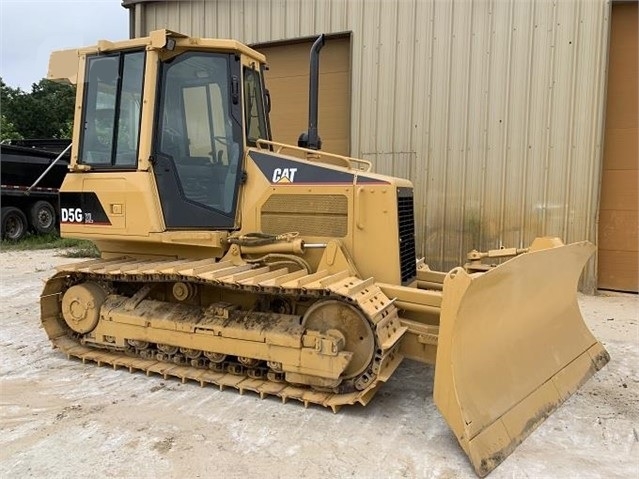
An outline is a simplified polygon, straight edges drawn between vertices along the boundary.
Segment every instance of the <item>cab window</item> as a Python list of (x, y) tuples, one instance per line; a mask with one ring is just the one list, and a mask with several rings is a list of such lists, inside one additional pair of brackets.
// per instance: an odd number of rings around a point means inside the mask
[(251, 146), (255, 146), (258, 139), (268, 139), (268, 135), (266, 129), (265, 113), (261, 81), (259, 72), (251, 68), (244, 68), (244, 103), (247, 144)]
[(137, 164), (145, 53), (138, 51), (88, 57), (84, 93), (83, 128), (81, 135), (79, 162), (97, 167), (135, 168)]

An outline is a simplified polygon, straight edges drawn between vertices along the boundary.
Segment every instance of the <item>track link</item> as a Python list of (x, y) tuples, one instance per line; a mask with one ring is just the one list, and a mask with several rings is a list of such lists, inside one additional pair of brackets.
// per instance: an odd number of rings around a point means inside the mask
[[(165, 378), (173, 377), (185, 382), (189, 380), (198, 382), (202, 387), (208, 384), (217, 385), (220, 389), (235, 388), (241, 395), (246, 391), (256, 392), (260, 397), (277, 396), (285, 403), (289, 398), (301, 401), (304, 405), (315, 404), (331, 408), (335, 413), (342, 405), (367, 404), (383, 382), (387, 381), (403, 358), (399, 352), (399, 341), (407, 329), (400, 324), (396, 307), (371, 278), (362, 280), (345, 270), (334, 273), (324, 271), (308, 274), (302, 271), (289, 272), (287, 268), (272, 270), (266, 266), (248, 264), (234, 265), (227, 261), (217, 262), (211, 259), (193, 261), (185, 260), (144, 260), (125, 257), (114, 259), (100, 259), (58, 267), (57, 273), (46, 283), (41, 298), (41, 314), (43, 326), (54, 347), (68, 356), (102, 365), (107, 364), (115, 368), (127, 368), (130, 372), (143, 371), (147, 374), (158, 374)], [(364, 374), (359, 377), (358, 390), (342, 393), (323, 391), (279, 381), (251, 377), (245, 373), (218, 371), (135, 356), (116, 350), (100, 349), (83, 345), (78, 335), (69, 330), (62, 316), (60, 299), (68, 287), (84, 281), (129, 282), (140, 283), (188, 282), (255, 294), (340, 300), (353, 305), (366, 317), (375, 335), (376, 351), (374, 359)]]

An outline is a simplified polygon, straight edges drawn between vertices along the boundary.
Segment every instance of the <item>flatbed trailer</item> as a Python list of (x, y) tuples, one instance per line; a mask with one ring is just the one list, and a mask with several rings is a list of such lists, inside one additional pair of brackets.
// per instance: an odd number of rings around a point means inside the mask
[(0, 144), (0, 185), (1, 215), (0, 230), (2, 239), (17, 241), (23, 238), (29, 230), (37, 234), (46, 234), (55, 231), (58, 225), (59, 198), (58, 191), (68, 169), (69, 159), (68, 148), (70, 140), (50, 139), (52, 140), (12, 140), (8, 143)]

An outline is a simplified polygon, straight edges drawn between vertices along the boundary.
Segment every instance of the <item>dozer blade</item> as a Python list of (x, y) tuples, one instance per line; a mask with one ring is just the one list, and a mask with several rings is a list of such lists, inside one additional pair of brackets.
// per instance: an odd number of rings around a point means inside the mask
[(596, 248), (587, 241), (564, 246), (559, 240), (543, 239), (534, 242), (529, 252), (509, 260), (485, 273), (468, 274), (461, 268), (450, 271), (444, 283), (434, 387), (434, 401), (450, 426), (479, 476), (485, 476), (508, 456), (535, 428), (609, 360), (608, 353), (589, 331), (581, 316), (576, 297), (577, 283), (584, 265)]

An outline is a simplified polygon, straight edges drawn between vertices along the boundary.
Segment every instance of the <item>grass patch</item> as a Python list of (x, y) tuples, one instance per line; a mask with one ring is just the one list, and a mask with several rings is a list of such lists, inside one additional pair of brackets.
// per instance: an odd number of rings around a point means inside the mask
[(99, 251), (91, 241), (68, 238), (62, 238), (55, 234), (49, 234), (47, 235), (28, 235), (20, 241), (16, 242), (3, 240), (0, 244), (1, 251), (19, 251), (36, 250), (59, 249), (69, 249), (61, 256), (76, 258), (88, 257), (90, 258), (99, 257)]
[(83, 241), (83, 244), (74, 247), (67, 250), (62, 256), (70, 258), (100, 258), (100, 253), (96, 246), (92, 243), (88, 241)]

